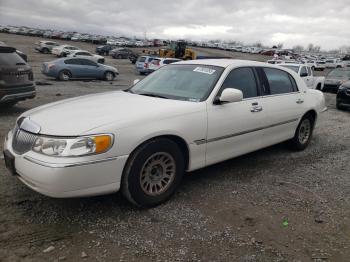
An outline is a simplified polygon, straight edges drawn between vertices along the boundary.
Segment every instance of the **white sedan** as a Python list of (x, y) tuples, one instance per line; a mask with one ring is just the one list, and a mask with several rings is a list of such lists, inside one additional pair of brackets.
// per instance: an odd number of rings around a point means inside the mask
[(165, 201), (174, 193), (186, 171), (191, 171), (285, 141), (295, 150), (303, 150), (308, 146), (316, 123), (322, 112), (326, 110), (323, 93), (317, 90), (308, 89), (302, 79), (292, 70), (264, 63), (224, 59), (184, 61), (163, 67), (137, 83), (126, 91), (116, 91), (85, 96), (61, 101), (39, 107), (26, 112), (19, 117), (14, 129), (10, 131), (6, 137), (4, 147), (5, 162), (11, 173), (33, 190), (52, 197), (75, 197), (105, 194), (120, 190), (129, 201), (139, 206), (155, 206)]
[(91, 60), (97, 63), (99, 63), (103, 64), (105, 61), (104, 57), (99, 55), (93, 54), (90, 53), (90, 52), (83, 50), (76, 50), (71, 52), (66, 56), (68, 57), (72, 57), (83, 58)]
[(68, 45), (59, 45), (61, 46), (54, 47), (51, 52), (52, 54), (57, 56), (58, 57), (64, 57), (68, 55), (69, 54), (74, 51), (78, 50), (80, 49), (74, 46)]

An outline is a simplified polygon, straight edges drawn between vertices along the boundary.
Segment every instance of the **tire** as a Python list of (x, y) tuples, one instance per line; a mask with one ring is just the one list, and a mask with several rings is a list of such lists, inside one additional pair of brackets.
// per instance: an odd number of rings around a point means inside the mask
[(42, 52), (45, 54), (48, 54), (49, 53), (49, 49), (47, 48), (43, 48)]
[(104, 64), (105, 60), (103, 59), (99, 59), (97, 62), (101, 64)]
[(336, 108), (339, 110), (344, 110), (344, 107), (342, 106), (337, 102), (336, 103)]
[(315, 67), (313, 66), (310, 68), (314, 71), (315, 71)]
[[(160, 204), (168, 200), (173, 195), (180, 183), (184, 174), (185, 168), (183, 155), (178, 145), (171, 140), (163, 138), (151, 140), (143, 144), (132, 153), (124, 169), (122, 181), (122, 193), (127, 200), (133, 204), (142, 207), (152, 207)], [(164, 170), (168, 170), (166, 175)]]
[(297, 151), (301, 151), (305, 149), (307, 147), (311, 140), (314, 126), (315, 119), (313, 117), (310, 113), (307, 113), (301, 120), (295, 132), (295, 133), (294, 137), (290, 140), (288, 142), (288, 146), (292, 149)]
[(122, 55), (120, 55), (120, 54), (115, 57), (118, 59), (122, 59), (123, 58)]
[(316, 90), (321, 90), (321, 86), (323, 85), (319, 84), (316, 86)]
[(13, 101), (9, 102), (1, 103), (0, 106), (1, 109), (8, 108), (10, 108), (17, 104), (18, 101)]
[(70, 71), (66, 70), (63, 70), (59, 72), (58, 80), (59, 79), (61, 81), (66, 81), (70, 80), (72, 76)]
[(108, 71), (104, 73), (104, 80), (109, 81), (113, 81), (115, 77), (114, 73), (109, 71)]

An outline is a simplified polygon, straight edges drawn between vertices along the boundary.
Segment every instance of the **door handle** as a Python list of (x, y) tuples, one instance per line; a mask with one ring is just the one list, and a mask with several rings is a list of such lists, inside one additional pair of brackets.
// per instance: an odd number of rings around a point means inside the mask
[(262, 106), (254, 106), (251, 108), (251, 112), (255, 113), (256, 112), (261, 112), (263, 110)]
[(301, 104), (305, 101), (303, 99), (299, 99), (295, 102), (298, 104)]

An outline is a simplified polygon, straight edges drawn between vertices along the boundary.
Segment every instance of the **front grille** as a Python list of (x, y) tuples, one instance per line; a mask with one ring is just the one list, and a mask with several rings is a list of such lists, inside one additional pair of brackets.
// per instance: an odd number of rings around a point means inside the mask
[(21, 155), (31, 150), (37, 137), (37, 135), (24, 131), (16, 127), (14, 131), (12, 143), (12, 147), (15, 153)]

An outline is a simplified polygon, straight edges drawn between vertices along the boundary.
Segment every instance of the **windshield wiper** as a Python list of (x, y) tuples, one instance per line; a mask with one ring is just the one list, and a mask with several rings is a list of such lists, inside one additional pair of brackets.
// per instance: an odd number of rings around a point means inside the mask
[(134, 92), (130, 89), (132, 88), (127, 88), (129, 89), (124, 90), (124, 92), (128, 92), (134, 94)]
[(170, 99), (169, 98), (164, 96), (152, 93), (137, 93), (140, 95), (154, 97), (166, 99)]

